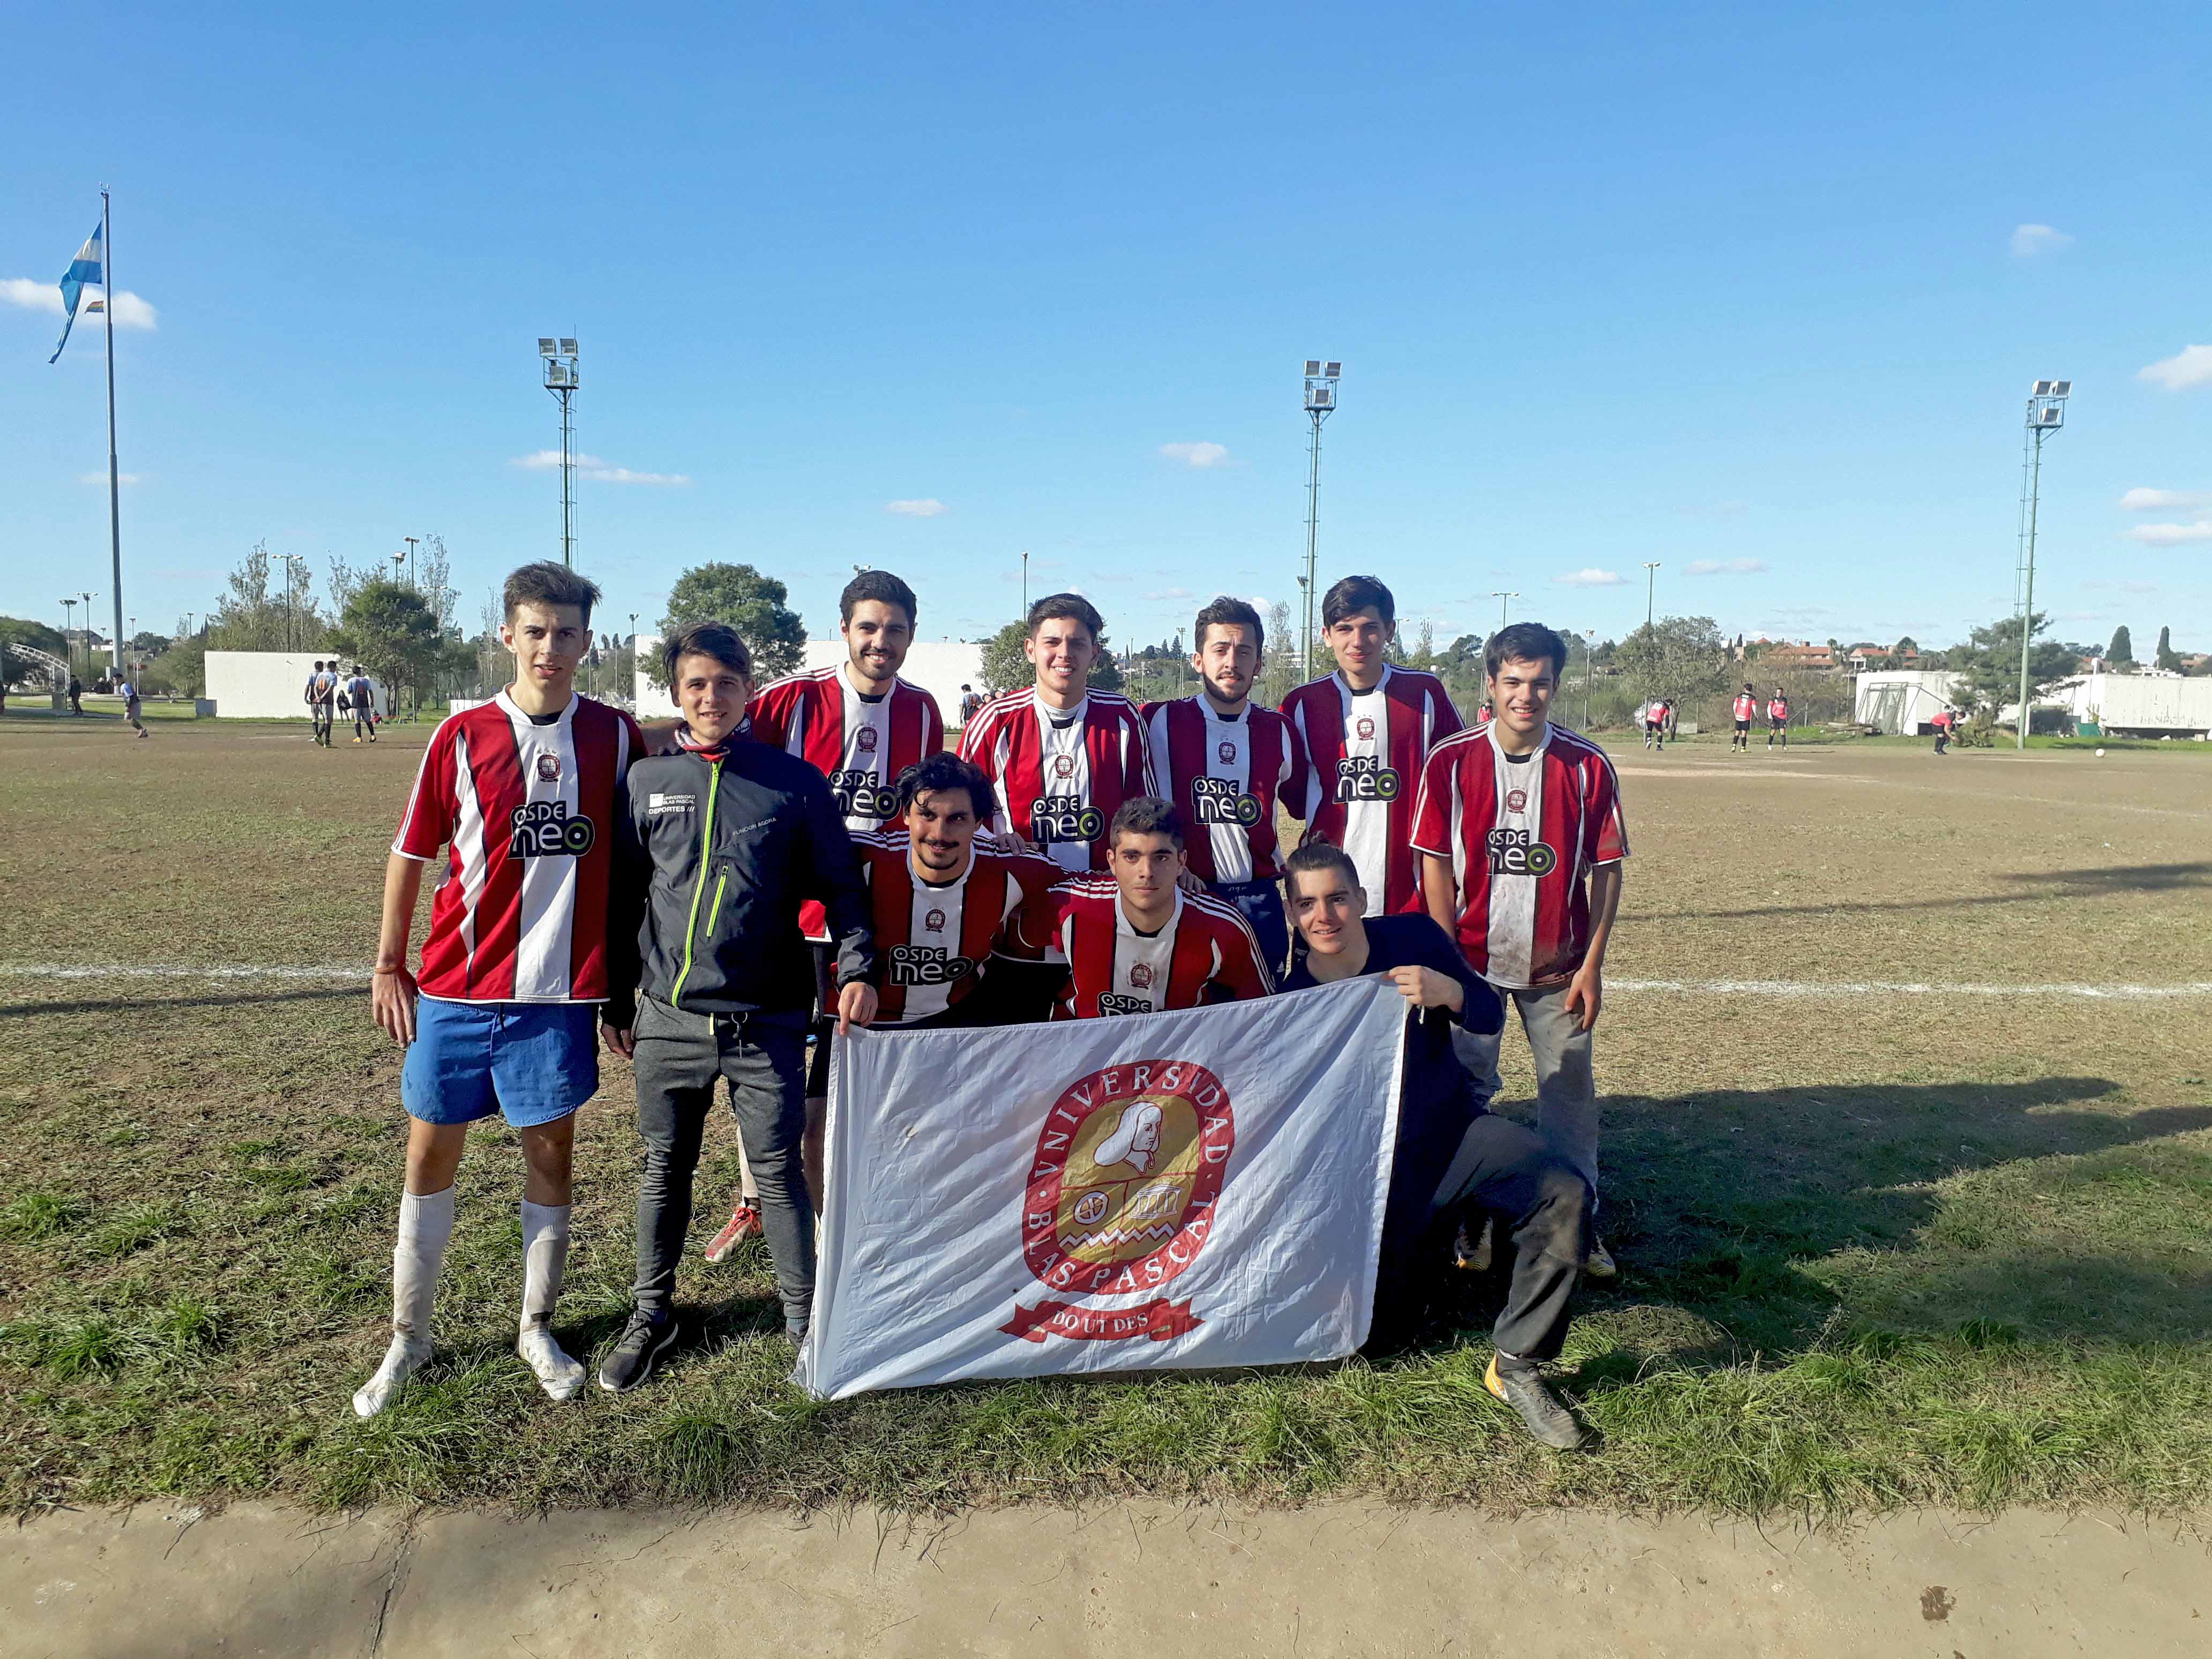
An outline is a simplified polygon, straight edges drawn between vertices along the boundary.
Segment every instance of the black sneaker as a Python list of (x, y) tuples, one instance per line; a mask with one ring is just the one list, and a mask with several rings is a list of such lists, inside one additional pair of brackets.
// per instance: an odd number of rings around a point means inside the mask
[(1534, 1437), (1546, 1445), (1566, 1451), (1583, 1446), (1590, 1437), (1571, 1413), (1555, 1399), (1537, 1370), (1500, 1370), (1494, 1355), (1483, 1381), (1487, 1392), (1512, 1408)]
[(599, 1369), (599, 1380), (602, 1389), (617, 1393), (629, 1391), (647, 1381), (659, 1357), (674, 1343), (677, 1336), (676, 1321), (669, 1314), (653, 1315), (641, 1309), (634, 1309), (623, 1332)]

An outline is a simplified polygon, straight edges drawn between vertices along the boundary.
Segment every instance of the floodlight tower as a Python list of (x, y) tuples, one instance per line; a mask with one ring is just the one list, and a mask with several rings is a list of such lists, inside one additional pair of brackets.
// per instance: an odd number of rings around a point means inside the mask
[(561, 471), (562, 478), (562, 547), (563, 564), (573, 568), (573, 429), (571, 400), (579, 385), (578, 342), (572, 337), (538, 337), (538, 346), (544, 367), (543, 386), (559, 401), (562, 415)]
[(1304, 365), (1304, 405), (1311, 422), (1306, 558), (1304, 581), (1304, 659), (1300, 678), (1310, 675), (1314, 659), (1315, 622), (1314, 605), (1317, 574), (1318, 469), (1322, 423), (1337, 405), (1337, 386), (1343, 365), (1338, 361), (1305, 360)]
[(2063, 427), (2065, 404), (2071, 392), (2071, 380), (2039, 380), (2034, 381), (2027, 404), (2017, 583), (2022, 632), (2015, 748), (2023, 750), (2031, 720), (2029, 708), (2029, 653), (2032, 638), (2034, 562), (2039, 491), (2039, 455), (2045, 436)]
[(69, 659), (69, 671), (73, 677), (76, 672), (76, 641), (74, 636), (74, 610), (79, 600), (75, 595), (63, 597), (60, 602), (64, 605), (65, 621), (64, 635), (66, 653)]
[(1500, 599), (1501, 604), (1500, 622), (1499, 626), (1501, 630), (1506, 626), (1509, 604), (1512, 598), (1522, 597), (1517, 592), (1509, 592), (1492, 590), (1490, 596)]

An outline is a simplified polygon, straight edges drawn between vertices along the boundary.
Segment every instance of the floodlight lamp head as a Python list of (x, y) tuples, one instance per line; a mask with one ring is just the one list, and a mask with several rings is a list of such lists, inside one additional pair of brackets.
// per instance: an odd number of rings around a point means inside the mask
[(2057, 399), (2063, 400), (2071, 396), (2071, 380), (2059, 380), (2051, 382), (2050, 396)]
[(559, 351), (562, 356), (573, 358), (579, 355), (577, 340), (574, 337), (563, 337), (559, 339)]
[(1342, 366), (1340, 361), (1329, 361), (1325, 362), (1322, 372), (1323, 378), (1334, 380), (1340, 377)]
[(1334, 408), (1334, 392), (1333, 387), (1325, 384), (1316, 384), (1309, 386), (1305, 399), (1305, 408), (1310, 412), (1323, 413), (1330, 411)]
[(537, 343), (539, 355), (543, 357), (551, 357), (556, 355), (556, 342), (552, 337), (538, 337)]
[(1322, 360), (1305, 360), (1304, 369), (1304, 376), (1310, 378), (1318, 377), (1322, 372)]
[(2048, 380), (2037, 380), (2032, 384), (2031, 393), (2032, 398), (2042, 398), (2051, 395), (2051, 388), (2054, 383)]

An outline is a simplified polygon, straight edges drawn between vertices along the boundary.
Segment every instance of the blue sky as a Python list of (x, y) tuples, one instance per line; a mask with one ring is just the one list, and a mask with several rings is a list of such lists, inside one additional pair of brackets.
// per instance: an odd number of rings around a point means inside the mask
[(2011, 605), (2022, 403), (2036, 375), (2077, 381), (2068, 426), (2047, 447), (2038, 588), (2063, 635), (2212, 645), (2212, 106), (2202, 80), (2212, 15), (2189, 6), (1276, 6), (530, 9), (9, 7), (0, 210), (0, 611), (57, 621), (64, 589), (108, 589), (100, 333), (83, 325), (55, 367), (45, 298), (114, 188), (118, 285), (152, 307), (155, 326), (118, 331), (126, 594), (142, 628), (204, 609), (247, 546), (366, 562), (436, 532), (476, 604), (512, 563), (557, 552), (556, 476), (517, 463), (558, 442), (533, 349), (540, 332), (580, 337), (578, 564), (649, 625), (677, 572), (704, 558), (745, 559), (784, 579), (816, 635), (854, 562), (899, 570), (921, 592), (924, 637), (973, 637), (1015, 613), (1021, 550), (1036, 591), (1084, 588), (1121, 642), (1165, 637), (1215, 591), (1293, 599), (1304, 538), (1303, 358), (1346, 363), (1323, 455), (1322, 576), (1373, 570), (1444, 637), (1495, 625), (1494, 589), (1518, 590), (1513, 613), (1616, 635), (1642, 620), (1644, 560), (1659, 560), (1658, 608), (1778, 636), (1952, 639)]

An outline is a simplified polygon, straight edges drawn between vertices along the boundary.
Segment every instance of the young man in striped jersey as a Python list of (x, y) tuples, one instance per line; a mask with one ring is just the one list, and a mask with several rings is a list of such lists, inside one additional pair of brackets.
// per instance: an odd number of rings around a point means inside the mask
[[(1567, 655), (1564, 639), (1541, 624), (1516, 623), (1493, 634), (1486, 649), (1486, 675), (1497, 715), (1491, 723), (1443, 740), (1431, 753), (1421, 774), (1410, 841), (1421, 857), (1427, 913), (1455, 938), (1468, 963), (1517, 1008), (1532, 1051), (1538, 1085), (1538, 1131), (1597, 1192), (1599, 1121), (1592, 1061), (1592, 1031), (1601, 1013), (1602, 964), (1618, 904), (1627, 844), (1613, 767), (1601, 748), (1549, 722), (1548, 709)], [(1603, 1243), (1594, 1235), (1586, 1271), (1602, 1278), (1614, 1270)], [(1494, 1093), (1498, 1036), (1479, 1039)]]
[(1419, 872), (1410, 842), (1413, 797), (1425, 759), (1434, 744), (1462, 725), (1443, 682), (1430, 673), (1393, 666), (1386, 655), (1395, 630), (1394, 599), (1388, 587), (1374, 577), (1354, 575), (1336, 582), (1323, 598), (1324, 636), (1339, 665), (1335, 672), (1292, 690), (1282, 708), (1309, 763), (1290, 808), (1309, 823), (1305, 837), (1340, 847), (1353, 859), (1370, 915), (1395, 914), (1421, 905)]
[[(610, 971), (610, 900), (614, 830), (627, 770), (644, 744), (629, 715), (573, 694), (599, 589), (560, 564), (523, 566), (506, 580), (501, 641), (516, 656), (515, 682), (489, 702), (443, 720), (430, 739), (387, 864), (372, 1000), (376, 1023), (408, 1049), (401, 1085), (410, 1130), (394, 1264), (394, 1337), (380, 1366), (352, 1401), (362, 1417), (377, 1413), (428, 1356), (435, 1285), (454, 1219), (454, 1182), (469, 1124), (500, 1111), (518, 1131), (526, 1173), (521, 1211), (525, 1274), (518, 1350), (555, 1400), (574, 1397), (584, 1370), (554, 1342), (550, 1326), (568, 1255), (574, 1113), (599, 1086), (594, 1015), (619, 994)], [(447, 850), (416, 975), (407, 969), (409, 933), (427, 862)]]
[[(763, 687), (749, 706), (751, 737), (806, 761), (827, 780), (848, 831), (857, 835), (896, 826), (894, 782), (908, 769), (945, 748), (945, 721), (932, 693), (899, 677), (915, 636), (919, 609), (909, 585), (889, 571), (869, 569), (856, 574), (840, 596), (841, 632), (848, 653), (845, 663), (787, 676)], [(832, 949), (821, 904), (811, 901), (801, 907), (800, 925), (812, 948), (817, 1007), (810, 1033), (814, 1052), (808, 1074), (804, 1162), (809, 1188), (818, 1206), (822, 1127), (826, 1106)], [(757, 1197), (749, 1164), (740, 1153), (741, 1191), (728, 1220), (706, 1247), (706, 1260), (720, 1262), (744, 1239), (761, 1233)]]
[(1045, 1017), (1045, 1006), (1025, 1007), (1025, 993), (1036, 983), (1035, 964), (1010, 939), (1023, 909), (1047, 906), (1048, 892), (1065, 875), (1056, 865), (1033, 854), (1000, 851), (977, 836), (996, 811), (996, 798), (979, 768), (941, 752), (905, 770), (896, 784), (899, 814), (907, 828), (855, 836), (864, 883), (868, 887), (879, 1000), (876, 1025), (939, 1026), (1006, 1023)]
[(1199, 695), (1143, 706), (1152, 795), (1172, 801), (1192, 833), (1187, 851), (1189, 867), (1212, 895), (1236, 906), (1249, 921), (1272, 969), (1280, 971), (1289, 954), (1289, 939), (1278, 878), (1276, 807), (1286, 787), (1304, 770), (1296, 739), (1285, 716), (1249, 701), (1264, 650), (1264, 630), (1255, 609), (1241, 600), (1220, 596), (1197, 615), (1192, 662), (1201, 678)]
[(1073, 877), (1052, 888), (1047, 905), (1024, 909), (1013, 935), (1018, 950), (1068, 969), (1055, 1018), (1083, 1018), (1154, 1012), (1264, 996), (1273, 989), (1273, 977), (1255, 936), (1238, 909), (1210, 895), (1184, 891), (1179, 879), (1186, 870), (1184, 827), (1170, 802), (1140, 796), (1121, 804), (1109, 827), (1109, 875)]
[(1039, 599), (1028, 613), (1024, 652), (1035, 672), (1034, 684), (988, 702), (961, 732), (960, 756), (981, 768), (1001, 799), (994, 830), (1023, 850), (1037, 852), (1069, 872), (1103, 872), (1107, 869), (1107, 827), (1121, 804), (1148, 791), (1146, 743), (1137, 709), (1125, 696), (1090, 688), (1088, 677), (1098, 653), (1104, 625), (1094, 606), (1079, 594), (1059, 593)]

